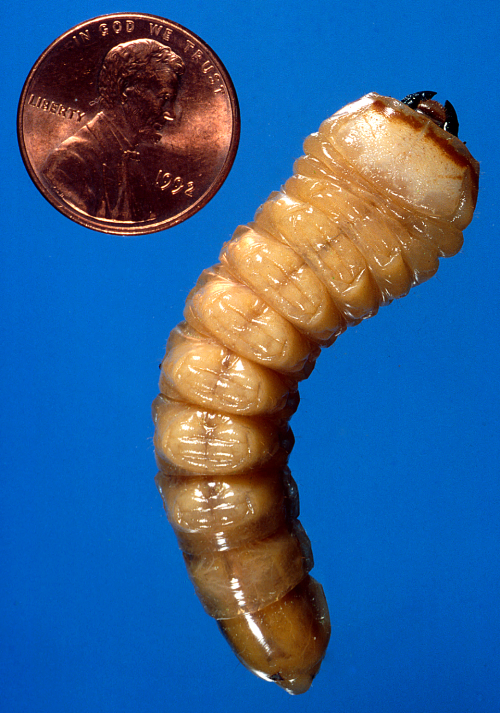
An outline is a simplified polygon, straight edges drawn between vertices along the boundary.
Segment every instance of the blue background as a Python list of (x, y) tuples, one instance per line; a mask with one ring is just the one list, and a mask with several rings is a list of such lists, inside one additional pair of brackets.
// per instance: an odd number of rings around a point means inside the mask
[[(396, 2), (266, 1), (147, 2), (132, 9), (169, 17), (202, 37), (224, 61), (238, 91), (242, 120), (241, 144), (232, 172), (216, 197), (196, 216), (166, 232), (135, 238), (108, 236), (82, 228), (59, 214), (36, 190), (23, 166), (16, 143), (15, 116), (22, 85), (37, 57), (61, 33), (93, 16), (131, 9), (114, 2), (26, 2), (13, 5), (3, 19), (6, 47), (2, 95), (1, 318), (2, 325), (0, 710), (9, 713), (147, 713), (182, 709), (183, 713), (328, 710), (344, 713), (496, 713), (500, 710), (499, 552), (500, 542), (498, 322), (499, 302), (499, 12), (497, 0)], [(292, 423), (297, 441), (290, 464), (301, 491), (302, 520), (313, 543), (316, 565), (313, 574), (324, 584), (332, 615), (333, 635), (321, 672), (308, 694), (294, 698), (254, 677), (239, 664), (196, 599), (155, 489), (150, 404), (157, 392), (158, 366), (169, 330), (180, 320), (185, 297), (201, 270), (216, 261), (220, 246), (290, 174), (304, 137), (338, 108), (372, 90), (399, 97), (421, 89), (436, 90), (440, 100), (451, 99), (459, 114), (460, 134), (482, 166), (479, 204), (461, 254), (443, 262), (437, 277), (341, 337), (321, 358), (310, 380), (303, 385), (301, 406)]]

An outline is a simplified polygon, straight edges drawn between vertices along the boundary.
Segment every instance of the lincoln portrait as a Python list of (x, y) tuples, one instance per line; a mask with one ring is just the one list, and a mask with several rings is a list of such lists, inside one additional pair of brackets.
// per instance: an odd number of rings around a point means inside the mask
[(152, 209), (145, 197), (150, 189), (146, 165), (141, 159), (141, 148), (161, 141), (163, 128), (176, 119), (174, 108), (181, 76), (184, 70), (184, 61), (167, 46), (150, 39), (139, 39), (115, 46), (106, 55), (100, 71), (98, 85), (98, 99), (99, 113), (75, 134), (67, 139), (49, 155), (42, 172), (49, 185), (62, 199), (91, 216), (118, 221), (143, 221), (153, 217)]

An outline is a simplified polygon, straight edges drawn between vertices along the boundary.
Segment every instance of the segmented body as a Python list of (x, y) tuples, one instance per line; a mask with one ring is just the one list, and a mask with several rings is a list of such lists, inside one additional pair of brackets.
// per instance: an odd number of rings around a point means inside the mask
[(276, 682), (291, 694), (307, 690), (323, 659), (331, 630), (323, 588), (309, 575), (313, 562), (309, 540), (298, 520), (298, 493), (286, 463), (294, 441), (288, 423), (298, 404), (298, 383), (310, 374), (321, 348), (332, 344), (347, 327), (375, 314), (380, 306), (402, 296), (437, 272), (439, 257), (454, 255), (462, 245), (462, 231), (472, 219), (477, 194), (478, 166), (462, 142), (401, 102), (371, 93), (335, 114), (304, 142), (305, 155), (296, 161), (292, 178), (259, 209), (252, 224), (238, 228), (231, 240), (223, 246), (219, 263), (202, 274), (187, 300), (183, 321), (171, 332), (162, 366), (159, 395), (153, 404), (156, 456), (160, 471), (156, 480), (185, 559), (190, 578), (205, 609), (215, 619), (241, 661), (257, 675)]

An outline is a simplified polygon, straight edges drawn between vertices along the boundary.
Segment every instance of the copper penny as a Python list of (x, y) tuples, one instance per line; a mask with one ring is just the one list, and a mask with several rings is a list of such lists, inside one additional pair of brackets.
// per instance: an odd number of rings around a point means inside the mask
[(237, 97), (229, 75), (218, 56), (194, 33), (172, 21), (151, 15), (119, 13), (95, 18), (73, 28), (54, 41), (36, 62), (24, 85), (18, 112), (18, 136), (24, 162), (34, 183), (55, 208), (77, 223), (102, 232), (126, 235), (144, 234), (168, 228), (190, 217), (207, 203), (222, 185), (232, 165), (237, 149), (240, 125)]

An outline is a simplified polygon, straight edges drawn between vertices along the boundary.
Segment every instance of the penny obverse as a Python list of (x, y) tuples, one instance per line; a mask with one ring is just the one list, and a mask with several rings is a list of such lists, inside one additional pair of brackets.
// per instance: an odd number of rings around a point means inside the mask
[(87, 227), (107, 233), (133, 235), (149, 233), (173, 226), (193, 215), (213, 197), (224, 181), (232, 165), (237, 149), (240, 125), (237, 97), (230, 78), (220, 59), (198, 36), (175, 22), (151, 15), (118, 13), (95, 18), (73, 28), (54, 41), (40, 57), (27, 78), (20, 100), (18, 115), (18, 134), (22, 156), (32, 180), (47, 200), (67, 217)]

